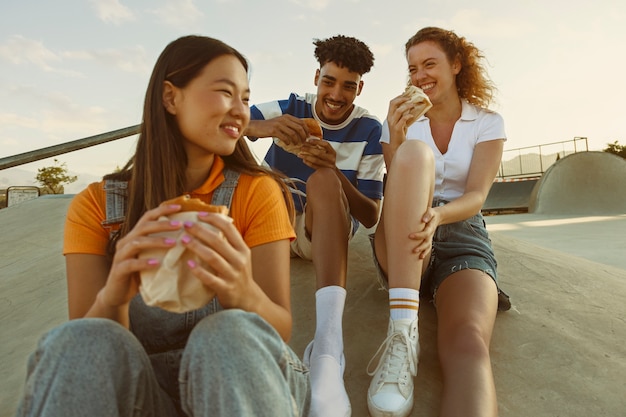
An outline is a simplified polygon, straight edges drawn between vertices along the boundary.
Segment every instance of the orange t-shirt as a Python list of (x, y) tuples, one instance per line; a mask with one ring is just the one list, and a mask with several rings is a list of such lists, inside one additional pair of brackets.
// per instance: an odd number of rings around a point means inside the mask
[[(236, 226), (248, 246), (252, 247), (284, 239), (294, 240), (295, 235), (282, 195), (281, 189), (272, 178), (266, 175), (253, 176), (241, 174), (233, 196), (230, 212)], [(90, 184), (85, 190), (75, 196), (69, 207), (65, 225), (63, 254), (79, 253), (105, 255), (108, 241), (110, 228), (101, 225), (106, 216), (106, 198), (103, 181)], [(194, 198), (210, 203), (213, 193), (224, 180), (224, 161), (217, 156), (208, 177), (203, 185), (189, 194)]]

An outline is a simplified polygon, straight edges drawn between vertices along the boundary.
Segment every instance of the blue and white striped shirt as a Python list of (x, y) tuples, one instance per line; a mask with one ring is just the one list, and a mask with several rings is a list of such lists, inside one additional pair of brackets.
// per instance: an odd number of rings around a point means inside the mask
[[(315, 113), (316, 94), (307, 94), (303, 97), (292, 93), (287, 100), (279, 100), (251, 106), (251, 120), (265, 120), (287, 114), (300, 118), (314, 118), (321, 124), (324, 140), (328, 141), (337, 153), (336, 165), (351, 183), (364, 195), (370, 198), (378, 200), (382, 198), (384, 169), (384, 159), (382, 153), (382, 148), (379, 141), (382, 129), (380, 121), (363, 108), (355, 106), (349, 117), (342, 123), (338, 125), (330, 125), (321, 121)], [(285, 151), (273, 143), (265, 155), (265, 162), (270, 166), (291, 178), (297, 178), (305, 182), (314, 170), (306, 165), (295, 155)], [(303, 202), (298, 198), (294, 198), (296, 210), (301, 211)], [(299, 184), (300, 191), (305, 192), (304, 184)]]

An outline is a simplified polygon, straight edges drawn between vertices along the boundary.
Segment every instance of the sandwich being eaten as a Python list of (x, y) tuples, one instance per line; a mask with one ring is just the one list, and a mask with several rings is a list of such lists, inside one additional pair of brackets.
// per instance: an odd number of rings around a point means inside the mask
[[(192, 273), (187, 263), (190, 259), (200, 266), (209, 269), (205, 263), (183, 245), (181, 239), (185, 232), (183, 228), (175, 231), (159, 233), (152, 235), (167, 238), (173, 238), (177, 244), (168, 248), (145, 250), (139, 255), (139, 259), (154, 258), (160, 261), (159, 267), (143, 271), (140, 275), (140, 284), (139, 291), (145, 303), (150, 306), (155, 306), (176, 313), (182, 313), (203, 307), (216, 295), (198, 279)], [(197, 216), (199, 212), (217, 213), (227, 216), (229, 209), (225, 206), (217, 206), (206, 203), (199, 199), (184, 195), (167, 201), (162, 204), (181, 204), (181, 210), (161, 219), (163, 220), (192, 221), (211, 229), (215, 230), (210, 224), (199, 222)]]
[(283, 142), (277, 138), (274, 138), (274, 143), (286, 151), (297, 155), (301, 151), (304, 144), (309, 143), (313, 140), (323, 140), (323, 135), (322, 128), (317, 120), (313, 118), (302, 118), (307, 128), (308, 136), (305, 142), (293, 144), (287, 144)]
[(411, 118), (407, 124), (411, 124), (417, 120), (432, 108), (432, 104), (427, 94), (424, 93), (422, 89), (412, 85), (408, 85), (403, 93), (404, 96), (408, 97), (413, 106), (410, 110)]

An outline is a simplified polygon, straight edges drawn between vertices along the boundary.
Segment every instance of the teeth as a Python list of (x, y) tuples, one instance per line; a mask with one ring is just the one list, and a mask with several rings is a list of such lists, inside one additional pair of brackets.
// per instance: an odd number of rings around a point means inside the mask
[(434, 83), (429, 83), (431, 84), (426, 84), (420, 87), (423, 91), (429, 90), (430, 89), (434, 87)]
[(327, 106), (334, 110), (338, 109), (342, 106), (338, 105), (334, 105), (327, 102)]
[(239, 129), (237, 127), (231, 126), (226, 126), (225, 129), (228, 130), (229, 130), (235, 133), (236, 134), (240, 133), (239, 132)]

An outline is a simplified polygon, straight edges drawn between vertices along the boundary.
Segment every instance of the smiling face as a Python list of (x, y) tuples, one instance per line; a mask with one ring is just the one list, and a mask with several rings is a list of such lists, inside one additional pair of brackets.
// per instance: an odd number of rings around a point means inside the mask
[(407, 52), (407, 59), (410, 78), (412, 84), (422, 89), (429, 97), (433, 105), (444, 102), (446, 99), (451, 98), (458, 101), (458, 96), (456, 84), (456, 76), (459, 72), (461, 68), (460, 63), (457, 61), (451, 63), (444, 52), (435, 41), (424, 41), (410, 47)]
[(324, 122), (333, 125), (339, 124), (346, 120), (354, 108), (353, 102), (360, 93), (363, 85), (360, 74), (351, 71), (344, 67), (340, 67), (332, 62), (328, 62), (316, 71), (315, 80), (315, 84), (317, 87), (317, 101), (315, 106), (315, 110), (319, 118)]
[(167, 111), (175, 117), (180, 131), (184, 139), (184, 146), (189, 160), (217, 155), (231, 155), (236, 144), (250, 120), (249, 99), (250, 93), (247, 72), (239, 60), (234, 55), (223, 55), (214, 59), (203, 68), (199, 75), (181, 89), (166, 81), (164, 85), (163, 103)]

